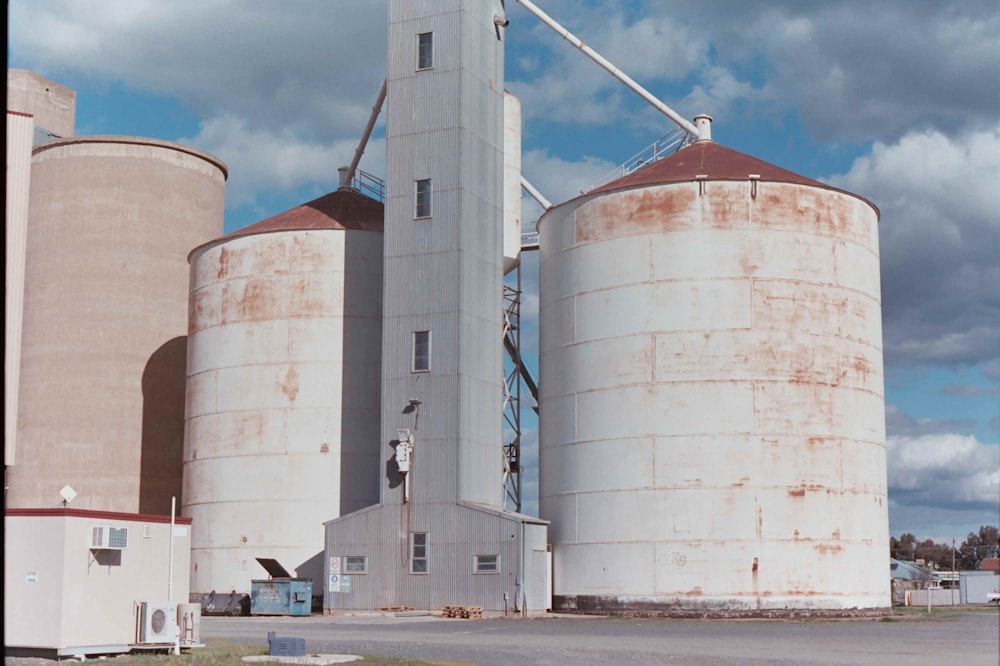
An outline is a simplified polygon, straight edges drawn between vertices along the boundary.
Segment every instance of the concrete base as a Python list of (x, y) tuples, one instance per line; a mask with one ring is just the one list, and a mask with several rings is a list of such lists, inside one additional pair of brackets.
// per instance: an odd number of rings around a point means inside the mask
[(880, 617), (891, 612), (891, 607), (860, 604), (853, 607), (842, 607), (843, 601), (830, 598), (814, 598), (807, 600), (792, 598), (757, 597), (752, 599), (710, 598), (691, 599), (685, 598), (636, 597), (619, 597), (592, 595), (553, 595), (553, 611), (567, 613), (622, 615), (646, 617), (734, 618), (835, 618)]

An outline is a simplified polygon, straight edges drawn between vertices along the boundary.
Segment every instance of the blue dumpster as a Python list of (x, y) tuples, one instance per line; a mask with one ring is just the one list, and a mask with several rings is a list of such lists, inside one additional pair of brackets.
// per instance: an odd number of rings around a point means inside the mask
[(268, 571), (270, 578), (266, 580), (251, 580), (251, 600), (250, 611), (251, 615), (277, 615), (310, 616), (312, 607), (312, 579), (291, 577), (285, 569), (274, 559), (257, 558), (258, 562)]

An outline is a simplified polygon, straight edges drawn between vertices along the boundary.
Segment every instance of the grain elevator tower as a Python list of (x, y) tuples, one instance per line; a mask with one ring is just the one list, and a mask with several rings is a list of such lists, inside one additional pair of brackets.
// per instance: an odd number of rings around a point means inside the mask
[(520, 599), (537, 609), (522, 584), (534, 561), (544, 569), (545, 527), (541, 520), (503, 512), (501, 407), (503, 392), (501, 351), (503, 246), (504, 14), (499, 0), (389, 0), (387, 79), (387, 192), (385, 214), (381, 424), (382, 478), (379, 504), (327, 523), (326, 548), (328, 576), (324, 606), (328, 611), (399, 606), (427, 609), (447, 604), (468, 604), (496, 611)]

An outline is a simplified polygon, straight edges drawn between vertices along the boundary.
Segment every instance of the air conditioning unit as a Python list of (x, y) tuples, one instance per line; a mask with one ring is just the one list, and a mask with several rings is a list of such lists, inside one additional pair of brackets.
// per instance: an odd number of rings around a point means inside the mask
[(128, 527), (119, 527), (95, 525), (91, 527), (90, 532), (89, 549), (123, 550), (127, 548), (128, 538)]
[(140, 602), (138, 644), (173, 644), (178, 637), (177, 614), (177, 603), (165, 601), (153, 602), (154, 601)]

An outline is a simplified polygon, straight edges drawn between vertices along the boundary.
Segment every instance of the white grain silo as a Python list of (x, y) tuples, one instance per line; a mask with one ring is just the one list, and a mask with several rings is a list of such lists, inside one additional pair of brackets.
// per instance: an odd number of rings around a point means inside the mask
[(601, 610), (750, 611), (777, 609), (871, 609), (890, 605), (885, 562), (888, 537), (877, 209), (865, 200), (708, 141), (702, 141), (547, 212), (539, 223), (541, 254), (540, 511), (551, 523), (554, 552), (554, 607)]
[(273, 558), (300, 576), (322, 577), (323, 521), (378, 502), (383, 205), (349, 189), (342, 189), (196, 248), (192, 253), (183, 514), (193, 518), (191, 592), (250, 592), (250, 579), (266, 577), (254, 558)]
[(77, 491), (73, 508), (167, 514), (181, 486), (188, 282), (186, 258), (190, 248), (217, 236), (222, 230), (225, 166), (215, 157), (179, 144), (136, 137), (90, 136), (49, 141), (33, 148), (26, 249), (16, 464), (9, 471), (8, 507), (53, 507), (60, 502), (59, 490), (67, 483)]

